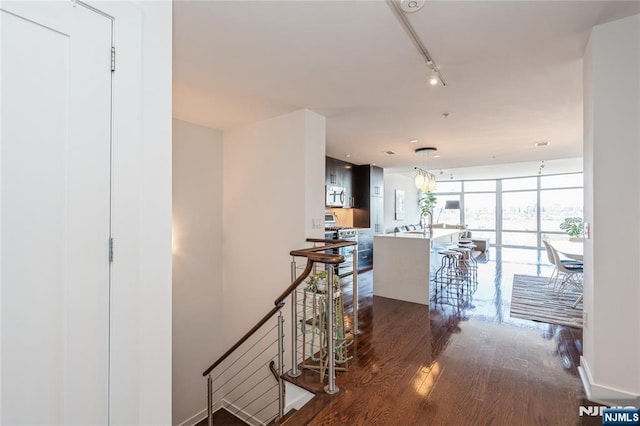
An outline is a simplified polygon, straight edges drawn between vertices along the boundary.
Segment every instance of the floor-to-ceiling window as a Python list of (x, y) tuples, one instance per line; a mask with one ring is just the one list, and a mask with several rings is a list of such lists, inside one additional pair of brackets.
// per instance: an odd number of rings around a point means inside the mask
[(463, 222), (475, 237), (488, 238), (493, 242), (496, 243), (497, 217), (496, 193), (498, 181), (494, 180), (484, 180), (480, 181), (469, 181), (463, 182)]
[(560, 230), (559, 226), (566, 217), (583, 217), (583, 174), (544, 176), (540, 177), (540, 224), (541, 236), (553, 238), (555, 234), (565, 235), (564, 231)]
[(444, 181), (437, 184), (437, 203), (434, 212), (434, 223), (443, 223), (451, 225), (456, 225), (464, 223), (461, 209), (447, 209), (447, 201), (459, 201), (461, 204), (462, 188), (462, 181)]
[(533, 247), (538, 247), (537, 239), (538, 227), (537, 213), (538, 211), (538, 177), (526, 177), (528, 178), (502, 179), (502, 238), (501, 245), (506, 246)]
[[(558, 226), (567, 217), (583, 217), (583, 173), (573, 173), (555, 175), (483, 180), (449, 181), (438, 182), (436, 193), (438, 200), (435, 212), (434, 222), (450, 224), (465, 224), (474, 236), (490, 238), (492, 244), (511, 247), (540, 248), (542, 238), (552, 238), (566, 235)], [(460, 200), (461, 210), (446, 209), (446, 201)]]

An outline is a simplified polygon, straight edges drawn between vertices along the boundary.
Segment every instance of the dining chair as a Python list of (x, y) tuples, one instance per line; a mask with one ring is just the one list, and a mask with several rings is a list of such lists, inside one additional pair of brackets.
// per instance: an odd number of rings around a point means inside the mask
[(583, 286), (583, 266), (582, 262), (564, 262), (560, 260), (560, 256), (556, 249), (551, 245), (549, 244), (552, 256), (556, 259), (555, 263), (557, 270), (556, 284), (561, 276), (562, 278), (559, 284), (554, 286), (554, 290), (560, 293), (566, 290), (571, 286), (582, 292)]
[(557, 272), (558, 270), (556, 265), (556, 261), (550, 246), (548, 242), (546, 240), (542, 240), (546, 250), (548, 261), (550, 263), (554, 266), (552, 273), (547, 282), (547, 285), (551, 285), (552, 281), (554, 284), (554, 290), (555, 288), (555, 282), (557, 279)]
[(581, 261), (566, 259), (561, 259), (557, 252), (551, 246), (549, 242), (545, 239), (546, 240), (542, 240), (546, 250), (548, 260), (554, 267), (553, 271), (547, 282), (547, 286), (548, 285), (554, 284), (554, 292), (556, 288), (557, 281), (559, 277), (557, 264), (558, 262), (564, 265), (578, 266), (583, 264)]

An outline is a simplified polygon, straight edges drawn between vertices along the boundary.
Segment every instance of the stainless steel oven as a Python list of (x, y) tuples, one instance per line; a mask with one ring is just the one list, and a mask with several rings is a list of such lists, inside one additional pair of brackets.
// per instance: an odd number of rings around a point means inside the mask
[(337, 265), (337, 273), (339, 277), (343, 277), (352, 274), (354, 270), (354, 251), (357, 247), (358, 237), (358, 233), (357, 229), (351, 228), (342, 228), (337, 230), (337, 236), (339, 240), (354, 241), (356, 245), (339, 248), (339, 254), (343, 256), (345, 260), (343, 263)]

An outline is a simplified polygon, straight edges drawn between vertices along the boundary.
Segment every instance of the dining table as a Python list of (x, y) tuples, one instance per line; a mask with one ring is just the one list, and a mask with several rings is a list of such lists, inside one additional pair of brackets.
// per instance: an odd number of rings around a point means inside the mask
[(549, 241), (549, 244), (559, 253), (565, 256), (570, 259), (576, 260), (583, 261), (584, 253), (584, 246), (583, 241), (575, 241), (558, 240), (554, 241)]

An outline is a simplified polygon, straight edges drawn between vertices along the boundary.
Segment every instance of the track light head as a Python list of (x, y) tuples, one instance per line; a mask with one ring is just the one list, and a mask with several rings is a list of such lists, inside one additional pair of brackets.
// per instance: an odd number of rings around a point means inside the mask
[(440, 79), (438, 72), (434, 69), (431, 72), (429, 83), (434, 86), (435, 85), (436, 85), (439, 83)]

